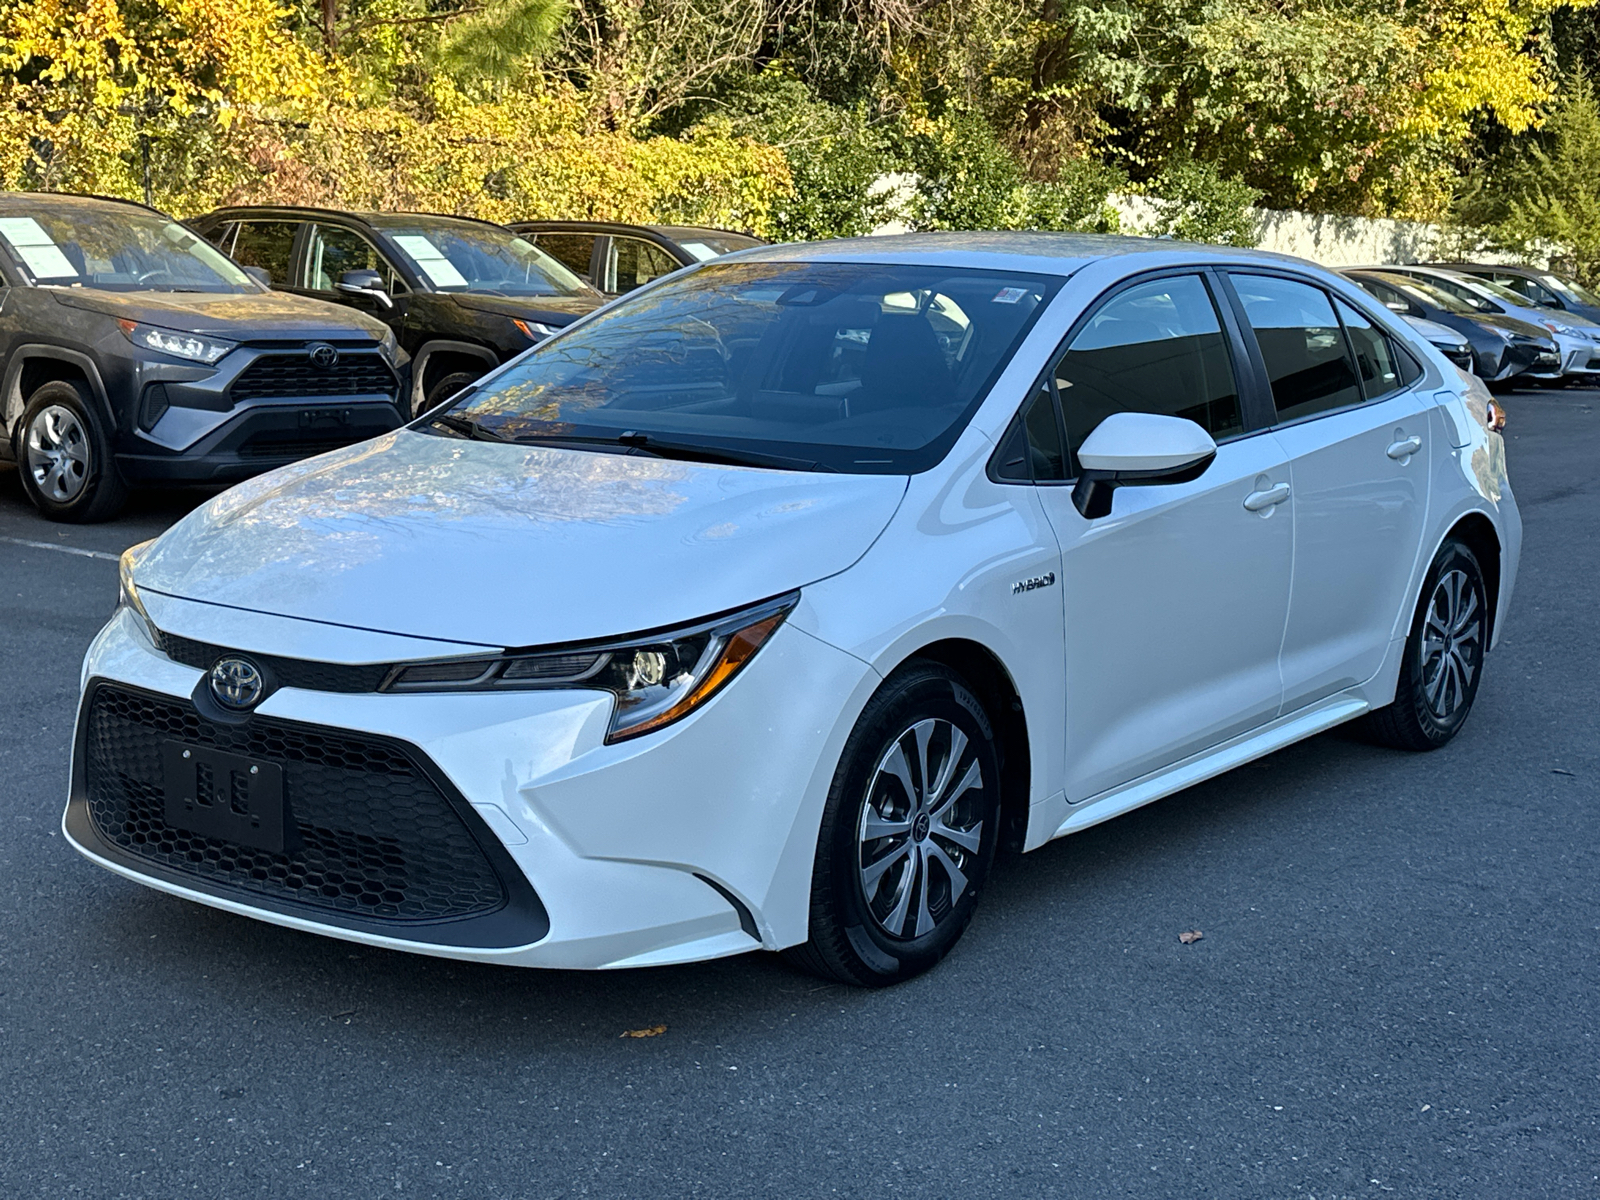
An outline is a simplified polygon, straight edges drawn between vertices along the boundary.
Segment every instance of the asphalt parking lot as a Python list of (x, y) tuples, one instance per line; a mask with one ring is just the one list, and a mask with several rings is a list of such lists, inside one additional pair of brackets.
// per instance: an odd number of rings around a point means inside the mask
[[(1, 1197), (880, 1197), (1600, 1197), (1600, 632), (1595, 597), (1600, 585), (1600, 391), (1508, 396), (1510, 473), (1527, 523), (1523, 570), (1508, 624), (1463, 737), (1430, 757), (1379, 750), (1336, 731), (1003, 866), (965, 940), (934, 973), (883, 993), (820, 984), (766, 955), (635, 973), (565, 974), (470, 966), (360, 948), (234, 917), (143, 889), (81, 860), (59, 833), (80, 658), (115, 602), (115, 554), (179, 518), (195, 497), (147, 495), (114, 524), (68, 529), (36, 518), (9, 469), (0, 469), (0, 1171)], [(661, 1024), (655, 1038), (619, 1036)]]

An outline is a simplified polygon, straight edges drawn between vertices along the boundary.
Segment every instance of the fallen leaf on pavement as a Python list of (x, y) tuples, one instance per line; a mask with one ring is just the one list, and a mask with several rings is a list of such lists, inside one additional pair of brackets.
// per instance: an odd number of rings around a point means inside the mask
[(1180, 933), (1179, 938), (1180, 942), (1186, 945), (1195, 943), (1202, 939), (1204, 935), (1200, 930), (1192, 930)]
[(623, 1038), (648, 1038), (658, 1036), (666, 1032), (667, 1027), (664, 1023), (644, 1028), (626, 1030), (619, 1036)]

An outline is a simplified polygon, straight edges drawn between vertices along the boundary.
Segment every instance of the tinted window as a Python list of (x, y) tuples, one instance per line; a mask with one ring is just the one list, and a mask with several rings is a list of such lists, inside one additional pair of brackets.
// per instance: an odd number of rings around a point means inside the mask
[(377, 271), (384, 277), (387, 288), (393, 290), (394, 282), (392, 269), (368, 240), (352, 230), (330, 226), (318, 226), (313, 229), (307, 251), (307, 287), (315, 290), (333, 291), (341, 276), (350, 271), (371, 269)]
[(1403, 387), (1395, 349), (1385, 334), (1374, 326), (1360, 312), (1338, 300), (1337, 305), (1340, 317), (1344, 323), (1355, 358), (1364, 396), (1369, 400), (1388, 395)]
[(997, 459), (996, 477), (1006, 480), (1047, 482), (1064, 480), (1067, 476), (1065, 456), (1055, 399), (1047, 383), (1039, 389), (1014, 420), (1003, 441)]
[(280, 287), (291, 283), (291, 255), (294, 239), (299, 226), (298, 222), (278, 221), (257, 222), (248, 221), (239, 223), (231, 255), (241, 265), (259, 268), (267, 272), (273, 285)]
[(1500, 307), (1465, 283), (1446, 276), (1428, 276), (1422, 281), (1431, 289), (1444, 292), (1474, 312), (1487, 313), (1499, 313), (1504, 312)]
[(663, 282), (644, 296), (623, 299), (596, 317), (536, 347), (451, 411), (504, 438), (532, 442), (596, 438), (615, 440), (624, 433), (681, 445), (780, 455), (855, 473), (902, 473), (925, 470), (943, 457), (1059, 282), (1056, 278), (986, 270), (862, 263), (714, 262)]
[(1240, 403), (1227, 347), (1210, 294), (1200, 276), (1188, 275), (1135, 285), (1107, 301), (1078, 333), (1054, 369), (1065, 419), (1074, 474), (1076, 449), (1106, 416), (1126, 411), (1171, 415), (1194, 420), (1219, 441), (1243, 431)]
[(587, 277), (590, 271), (593, 249), (596, 235), (583, 233), (539, 233), (534, 237), (537, 247), (577, 274)]
[(1376, 280), (1362, 277), (1352, 279), (1359, 286), (1377, 299), (1392, 311), (1420, 317), (1422, 313), (1415, 303), (1396, 289)]
[(1359, 403), (1363, 398), (1342, 332), (1327, 294), (1311, 285), (1273, 277), (1237, 274), (1231, 276), (1257, 340), (1268, 374), (1279, 419), (1287, 421)]
[(612, 239), (608, 256), (605, 290), (616, 293), (627, 292), (679, 268), (680, 264), (662, 249), (651, 243), (635, 238), (617, 237)]
[(1494, 273), (1488, 277), (1494, 282), (1516, 293), (1520, 296), (1536, 304), (1556, 308), (1563, 307), (1562, 301), (1552, 292), (1533, 280), (1523, 276), (1504, 273)]

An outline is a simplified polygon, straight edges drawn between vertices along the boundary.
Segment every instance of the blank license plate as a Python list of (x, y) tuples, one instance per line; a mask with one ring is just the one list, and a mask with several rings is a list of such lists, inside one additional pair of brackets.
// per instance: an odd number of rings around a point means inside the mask
[(275, 853), (282, 853), (286, 840), (282, 766), (204, 747), (168, 741), (163, 746), (166, 822), (175, 828)]

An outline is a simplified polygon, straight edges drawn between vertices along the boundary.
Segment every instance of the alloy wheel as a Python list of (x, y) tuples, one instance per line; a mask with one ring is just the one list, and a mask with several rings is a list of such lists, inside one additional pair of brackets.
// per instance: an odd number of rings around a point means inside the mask
[(82, 491), (88, 479), (89, 449), (87, 434), (78, 416), (65, 406), (52, 404), (40, 410), (28, 427), (25, 440), (26, 469), (30, 472), (37, 490), (49, 500), (61, 503), (70, 502)]
[(1478, 593), (1464, 570), (1452, 569), (1441, 576), (1430, 599), (1421, 640), (1423, 694), (1432, 716), (1441, 721), (1448, 720), (1468, 701), (1473, 678), (1481, 663), (1483, 622)]
[(867, 908), (883, 932), (896, 939), (923, 938), (949, 916), (969, 884), (966, 868), (978, 855), (983, 836), (983, 774), (979, 759), (967, 736), (949, 720), (925, 718), (895, 737), (875, 770), (858, 825), (858, 866)]

